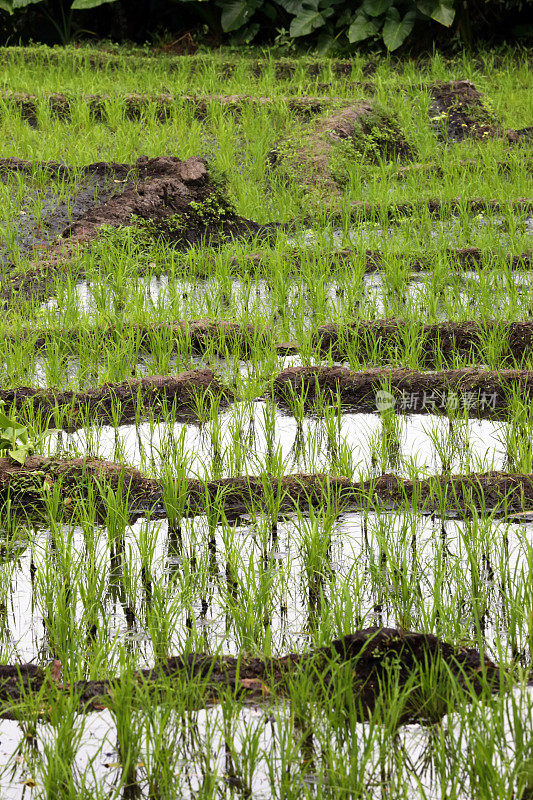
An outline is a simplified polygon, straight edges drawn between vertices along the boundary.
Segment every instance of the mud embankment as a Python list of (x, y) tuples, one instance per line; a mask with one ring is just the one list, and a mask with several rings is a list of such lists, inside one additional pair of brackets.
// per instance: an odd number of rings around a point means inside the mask
[(361, 221), (368, 221), (405, 216), (426, 212), (432, 216), (444, 218), (458, 212), (462, 212), (471, 214), (522, 213), (532, 214), (533, 210), (533, 200), (526, 198), (521, 198), (506, 200), (456, 197), (447, 199), (435, 198), (422, 199), (411, 202), (376, 203), (364, 201), (354, 201), (349, 204), (348, 209), (352, 218)]
[[(204, 705), (218, 700), (229, 692), (242, 701), (268, 701), (269, 696), (289, 696), (301, 677), (313, 678), (317, 693), (308, 699), (315, 702), (338, 691), (351, 690), (360, 719), (369, 719), (381, 699), (387, 703), (387, 691), (393, 686), (403, 689), (411, 687), (398, 712), (397, 725), (412, 722), (437, 722), (448, 710), (449, 689), (463, 690), (465, 700), (482, 693), (496, 691), (500, 688), (499, 669), (487, 656), (472, 648), (451, 645), (430, 634), (374, 627), (357, 631), (334, 641), (328, 646), (304, 654), (294, 653), (281, 657), (217, 656), (193, 653), (185, 657), (171, 657), (155, 668), (142, 670), (133, 675), (134, 682), (148, 691), (171, 685), (172, 678), (198, 684), (198, 704)], [(0, 716), (12, 717), (20, 714), (29, 698), (39, 692), (43, 709), (59, 694), (72, 696), (80, 713), (113, 707), (114, 688), (122, 680), (91, 680), (68, 684), (63, 682), (60, 662), (55, 661), (47, 669), (32, 664), (0, 666)], [(431, 673), (438, 697), (424, 690), (424, 677)]]
[[(339, 267), (363, 259), (365, 273), (369, 274), (379, 271), (392, 261), (413, 272), (430, 272), (441, 254), (430, 255), (421, 254), (387, 253), (377, 250), (358, 250), (351, 248), (343, 248), (338, 250), (326, 250), (318, 253), (314, 252), (308, 257), (300, 251), (289, 251), (283, 255), (284, 260), (291, 263), (296, 271), (300, 271), (308, 259), (316, 260), (331, 268)], [(447, 261), (447, 267), (454, 271), (466, 271), (490, 268), (502, 262), (510, 269), (523, 270), (531, 269), (533, 265), (533, 253), (529, 251), (515, 255), (483, 251), (475, 246), (455, 249), (447, 249), (444, 254)], [(268, 270), (272, 260), (271, 254), (256, 252), (234, 259), (232, 265), (236, 271), (243, 266), (259, 270), (264, 268)]]
[[(311, 474), (244, 476), (207, 481), (186, 478), (176, 487), (179, 497), (180, 517), (202, 516), (215, 507), (224, 513), (227, 519), (234, 520), (259, 509), (288, 513), (330, 503), (340, 511), (371, 512), (381, 508), (415, 507), (422, 513), (471, 515), (473, 509), (513, 519), (533, 510), (533, 474), (494, 473), (443, 475), (415, 481), (389, 474), (359, 482), (326, 474)], [(11, 502), (11, 512), (46, 520), (47, 503), (52, 489), (59, 491), (59, 502), (54, 516), (70, 519), (75, 510), (77, 500), (84, 502), (90, 497), (100, 519), (106, 520), (107, 488), (121, 492), (131, 517), (149, 514), (153, 517), (176, 517), (175, 508), (165, 508), (162, 485), (156, 480), (146, 477), (136, 469), (92, 457), (65, 459), (29, 456), (24, 467), (5, 458), (0, 458), (0, 503)]]
[(286, 369), (273, 380), (272, 391), (275, 398), (284, 403), (290, 404), (295, 398), (303, 400), (305, 406), (311, 409), (314, 404), (322, 402), (328, 403), (340, 401), (342, 406), (358, 411), (395, 410), (405, 413), (449, 414), (453, 416), (467, 411), (470, 417), (493, 418), (505, 418), (511, 407), (513, 395), (525, 402), (530, 402), (533, 395), (533, 371), (516, 369), (486, 370), (474, 367), (427, 372), (401, 368), (376, 368), (363, 371), (353, 371), (341, 366), (303, 366)]
[(126, 323), (103, 327), (45, 328), (26, 328), (11, 334), (5, 334), (3, 341), (5, 345), (12, 346), (22, 341), (27, 341), (37, 350), (45, 350), (51, 345), (60, 344), (77, 353), (82, 342), (115, 343), (132, 342), (138, 352), (150, 352), (157, 345), (173, 343), (174, 348), (181, 348), (197, 354), (203, 354), (207, 352), (225, 353), (226, 349), (243, 356), (252, 354), (254, 348), (269, 343), (273, 336), (266, 327), (223, 320), (215, 320), (206, 318), (197, 320), (182, 320), (149, 324), (135, 323)]
[(178, 111), (184, 108), (190, 108), (196, 118), (205, 119), (213, 105), (219, 105), (236, 113), (248, 106), (257, 107), (268, 107), (285, 106), (291, 111), (303, 117), (309, 117), (346, 102), (343, 98), (299, 96), (255, 96), (243, 94), (203, 94), (199, 95), (187, 94), (173, 95), (166, 93), (149, 95), (134, 93), (128, 93), (116, 95), (106, 94), (85, 94), (77, 96), (71, 96), (61, 93), (48, 93), (37, 95), (19, 92), (0, 92), (0, 103), (9, 108), (15, 108), (24, 120), (34, 127), (38, 126), (40, 110), (43, 106), (52, 115), (62, 120), (69, 121), (75, 108), (82, 106), (88, 107), (90, 114), (95, 120), (104, 121), (113, 117), (117, 110), (130, 120), (137, 121), (150, 117), (164, 124)]
[(343, 358), (348, 351), (362, 358), (372, 358), (381, 350), (392, 352), (396, 349), (404, 350), (408, 343), (420, 356), (422, 362), (428, 364), (438, 362), (440, 356), (460, 355), (482, 363), (487, 360), (487, 348), (497, 349), (500, 359), (511, 358), (518, 360), (531, 354), (533, 347), (533, 322), (469, 321), (461, 322), (447, 321), (431, 324), (408, 323), (400, 319), (358, 320), (351, 323), (331, 323), (321, 326), (314, 336), (313, 345), (323, 353), (330, 352), (337, 358)]
[(127, 380), (81, 391), (19, 387), (12, 389), (0, 389), (0, 400), (9, 408), (14, 409), (21, 419), (38, 417), (45, 424), (70, 430), (78, 428), (92, 421), (109, 421), (122, 422), (134, 420), (138, 415), (146, 414), (149, 409), (160, 412), (173, 413), (186, 419), (194, 419), (199, 404), (208, 404), (215, 399), (222, 404), (232, 401), (232, 392), (227, 388), (222, 386), (209, 368), (183, 372), (175, 376), (149, 376)]

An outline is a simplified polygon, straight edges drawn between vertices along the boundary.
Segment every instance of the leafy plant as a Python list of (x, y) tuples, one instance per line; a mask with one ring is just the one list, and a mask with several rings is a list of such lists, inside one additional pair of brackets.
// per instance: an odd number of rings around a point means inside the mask
[[(23, 466), (27, 458), (33, 451), (34, 445), (33, 441), (29, 436), (28, 428), (22, 425), (15, 419), (9, 417), (0, 410), (0, 452)], [(0, 400), (0, 408), (4, 405)]]

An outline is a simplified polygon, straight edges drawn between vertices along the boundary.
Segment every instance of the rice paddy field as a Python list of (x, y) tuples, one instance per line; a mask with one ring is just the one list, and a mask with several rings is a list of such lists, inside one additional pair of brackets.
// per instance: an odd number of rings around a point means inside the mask
[(273, 58), (269, 53), (156, 56), (97, 49), (4, 48), (0, 70), (0, 450), (0, 798), (355, 798), (526, 800), (533, 798), (533, 336), (532, 247), (533, 91), (528, 50), (512, 50), (407, 61), (364, 56), (343, 60)]

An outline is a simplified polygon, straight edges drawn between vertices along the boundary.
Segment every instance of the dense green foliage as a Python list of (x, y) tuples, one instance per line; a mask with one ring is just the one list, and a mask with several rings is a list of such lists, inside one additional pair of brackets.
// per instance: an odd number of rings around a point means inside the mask
[[(35, 22), (35, 17), (46, 20), (50, 29), (65, 44), (81, 34), (93, 34), (107, 38), (151, 38), (158, 31), (167, 30), (172, 33), (198, 28), (202, 24), (212, 37), (229, 38), (235, 43), (244, 44), (276, 40), (281, 45), (311, 47), (323, 53), (354, 50), (363, 42), (384, 44), (389, 51), (394, 51), (406, 41), (413, 42), (423, 32), (422, 41), (433, 41), (448, 29), (468, 42), (475, 36), (502, 30), (500, 25), (515, 27), (527, 5), (521, 0), (476, 0), (466, 3), (455, 0), (365, 0), (355, 3), (350, 0), (128, 0), (43, 0), (0, 0), (0, 9), (12, 17), (14, 35), (24, 38), (46, 36)], [(107, 8), (107, 16), (97, 17)]]

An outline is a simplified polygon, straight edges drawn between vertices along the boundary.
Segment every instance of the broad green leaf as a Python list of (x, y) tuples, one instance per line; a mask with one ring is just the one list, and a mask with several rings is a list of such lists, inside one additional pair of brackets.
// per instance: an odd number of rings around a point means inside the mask
[(364, 0), (361, 10), (366, 14), (371, 17), (375, 17), (385, 13), (391, 7), (393, 0)]
[(3, 10), (10, 14), (12, 14), (13, 13), (13, 9), (12, 0), (0, 0), (0, 10)]
[(291, 22), (289, 33), (291, 37), (298, 37), (308, 35), (325, 24), (327, 17), (334, 13), (332, 8), (326, 9), (321, 12), (311, 8), (304, 8)]
[(23, 8), (29, 5), (38, 3), (42, 1), (43, 0), (12, 0), (13, 9), (16, 10), (22, 8)]
[(302, 10), (303, 4), (301, 0), (278, 0), (279, 4), (286, 11), (291, 14), (296, 15)]
[(379, 30), (379, 23), (374, 19), (369, 18), (366, 14), (359, 12), (355, 19), (351, 24), (348, 30), (348, 38), (350, 43), (355, 43), (366, 39), (376, 34)]
[(117, 0), (73, 0), (71, 8), (75, 10), (81, 10), (90, 9), (102, 5), (106, 3), (114, 2)]
[(16, 449), (12, 449), (8, 451), (9, 457), (23, 466), (29, 454), (28, 450), (25, 448), (18, 448)]
[(232, 2), (224, 3), (221, 18), (222, 27), (225, 32), (230, 32), (236, 30), (247, 23), (255, 11), (261, 4), (261, 0), (232, 0)]
[(383, 40), (388, 50), (392, 51), (398, 48), (412, 31), (417, 13), (413, 11), (407, 12), (403, 19), (396, 8), (391, 8), (387, 14), (383, 29)]
[(451, 26), (455, 17), (454, 0), (417, 0), (416, 6), (420, 11), (441, 24), (447, 27)]

